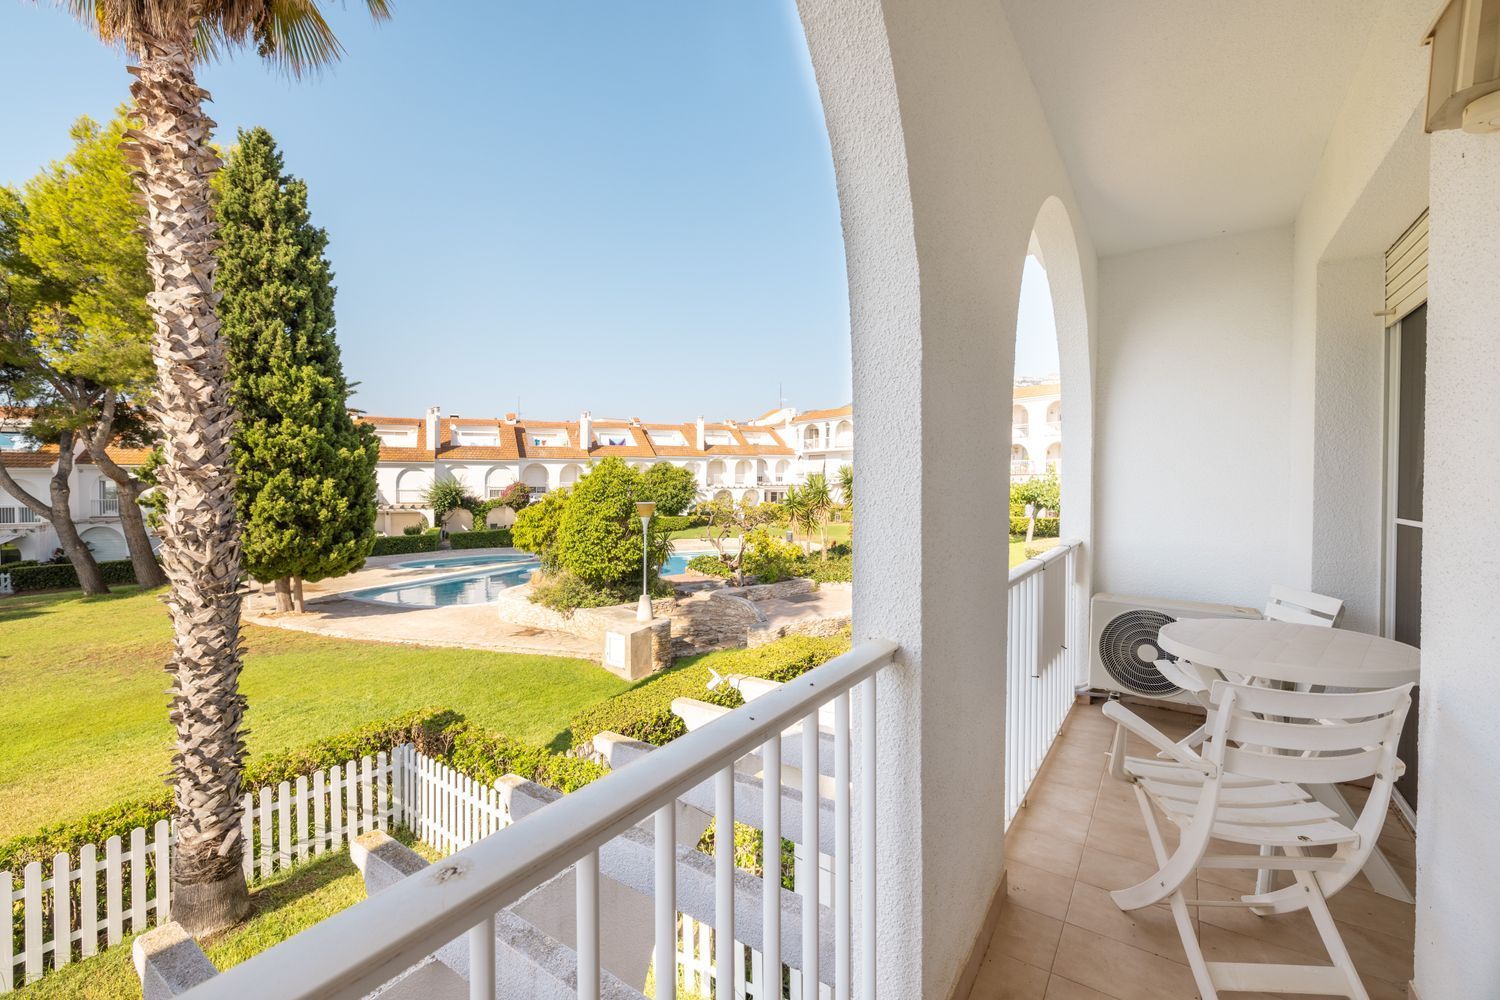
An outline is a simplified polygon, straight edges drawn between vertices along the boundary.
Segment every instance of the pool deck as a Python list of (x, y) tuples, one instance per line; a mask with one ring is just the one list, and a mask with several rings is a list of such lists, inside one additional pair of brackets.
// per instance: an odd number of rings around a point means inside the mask
[[(363, 569), (339, 578), (305, 584), (306, 614), (277, 613), (274, 593), (270, 589), (248, 595), (243, 606), (244, 619), (252, 623), (338, 638), (424, 646), (467, 648), (501, 652), (568, 657), (600, 661), (603, 653), (597, 644), (562, 633), (501, 623), (491, 603), (431, 608), (395, 605), (349, 597), (352, 592), (399, 583), (472, 572), (482, 568), (476, 564), (449, 567), (405, 568), (400, 564), (448, 557), (511, 556), (525, 554), (514, 548), (493, 548), (370, 557)], [(677, 543), (676, 551), (689, 554), (712, 550), (705, 543)]]

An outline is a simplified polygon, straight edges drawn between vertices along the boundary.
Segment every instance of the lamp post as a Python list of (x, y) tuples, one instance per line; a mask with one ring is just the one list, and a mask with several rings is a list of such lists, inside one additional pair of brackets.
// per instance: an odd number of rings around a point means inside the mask
[(649, 522), (654, 512), (655, 502), (637, 502), (635, 506), (637, 515), (641, 521), (643, 546), (642, 565), (642, 592), (638, 603), (637, 620), (643, 622), (650, 622), (653, 617), (651, 600), (648, 586)]

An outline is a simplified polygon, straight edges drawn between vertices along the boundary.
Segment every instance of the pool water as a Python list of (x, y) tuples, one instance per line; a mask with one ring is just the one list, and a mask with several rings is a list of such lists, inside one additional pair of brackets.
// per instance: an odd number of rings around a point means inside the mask
[(673, 554), (665, 561), (660, 570), (660, 575), (664, 576), (677, 575), (687, 572), (689, 561), (702, 555), (712, 555), (712, 552), (687, 552)]
[(428, 569), (509, 563), (531, 560), (532, 556), (522, 553), (515, 554), (501, 554), (458, 556), (433, 558), (397, 563), (394, 568), (409, 569)]
[(528, 557), (482, 571), (460, 575), (393, 584), (354, 592), (347, 596), (358, 599), (403, 606), (420, 607), (442, 607), (488, 603), (496, 598), (500, 592), (523, 584), (539, 563)]

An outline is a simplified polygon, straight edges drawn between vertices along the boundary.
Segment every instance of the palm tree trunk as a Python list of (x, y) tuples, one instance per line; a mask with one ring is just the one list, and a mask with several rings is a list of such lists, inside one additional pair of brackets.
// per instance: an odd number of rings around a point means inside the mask
[(147, 210), (147, 255), (154, 288), (149, 298), (155, 324), (152, 349), (156, 378), (155, 406), (163, 435), (164, 462), (158, 479), (164, 495), (161, 556), (171, 587), (167, 600), (173, 627), (173, 651), (167, 670), (172, 679), (170, 716), (178, 733), (173, 763), (174, 809), (178, 840), (172, 859), (172, 914), (191, 934), (202, 935), (238, 922), (248, 911), (247, 887), (241, 869), (240, 802), (245, 746), (240, 730), (246, 703), (237, 686), (242, 663), (240, 633), (240, 542), (235, 516), (230, 440), (236, 417), (229, 399), (226, 345), (216, 313), (214, 234), (209, 185), (221, 162), (209, 144), (214, 124), (201, 107), (208, 95), (195, 81), (192, 46), (193, 25), (188, 21), (172, 34), (138, 38), (139, 63), (131, 89), (141, 126), (127, 133), (127, 149)]

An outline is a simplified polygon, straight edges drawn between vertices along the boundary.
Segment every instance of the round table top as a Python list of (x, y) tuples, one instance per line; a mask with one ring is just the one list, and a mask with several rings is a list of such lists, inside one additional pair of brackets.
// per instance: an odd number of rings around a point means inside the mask
[(1404, 643), (1354, 631), (1268, 620), (1215, 618), (1211, 619), (1182, 619), (1163, 626), (1158, 637), (1161, 649), (1197, 665), (1244, 676), (1297, 684), (1312, 684), (1365, 689), (1388, 688), (1419, 680), (1420, 650)]

